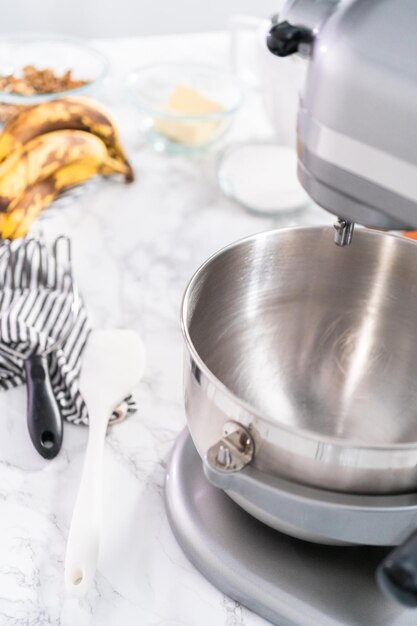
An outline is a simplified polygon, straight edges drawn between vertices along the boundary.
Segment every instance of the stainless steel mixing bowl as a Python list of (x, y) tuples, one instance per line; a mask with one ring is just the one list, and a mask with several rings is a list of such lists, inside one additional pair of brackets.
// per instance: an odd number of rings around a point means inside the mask
[(185, 397), (189, 428), (199, 454), (204, 458), (210, 448), (222, 439), (224, 424), (232, 420), (247, 428), (254, 440), (253, 466), (262, 472), (321, 488), (352, 493), (385, 494), (412, 491), (417, 487), (417, 244), (403, 238), (358, 228), (350, 246), (341, 249), (334, 245), (332, 228), (302, 228), (281, 230), (256, 235), (229, 246), (212, 257), (196, 272), (185, 293), (182, 311), (182, 323), (186, 346), (185, 373)]

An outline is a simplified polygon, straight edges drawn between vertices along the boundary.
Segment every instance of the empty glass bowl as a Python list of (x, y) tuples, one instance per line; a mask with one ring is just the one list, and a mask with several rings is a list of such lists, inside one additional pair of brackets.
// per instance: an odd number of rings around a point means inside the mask
[(160, 151), (187, 153), (204, 150), (216, 143), (227, 131), (242, 100), (242, 93), (238, 80), (230, 73), (220, 68), (194, 64), (176, 63), (163, 63), (137, 69), (127, 78), (127, 87), (130, 99), (140, 113), (141, 128), (155, 148)]

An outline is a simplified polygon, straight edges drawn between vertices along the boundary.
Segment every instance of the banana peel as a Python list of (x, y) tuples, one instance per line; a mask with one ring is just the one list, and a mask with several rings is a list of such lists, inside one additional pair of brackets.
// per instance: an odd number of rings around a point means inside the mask
[(120, 173), (120, 163), (109, 158), (103, 163), (97, 163), (94, 159), (84, 158), (62, 167), (47, 177), (37, 181), (29, 187), (17, 198), (11, 203), (7, 211), (0, 213), (0, 235), (2, 239), (15, 239), (26, 235), (33, 223), (44, 209), (52, 203), (60, 193), (85, 182), (99, 174), (107, 174)]
[(134, 172), (125, 153), (119, 137), (116, 125), (110, 113), (101, 105), (88, 97), (72, 97), (53, 100), (25, 109), (9, 121), (0, 136), (0, 163), (15, 151), (20, 149), (30, 141), (41, 135), (60, 130), (79, 130), (91, 133), (101, 139), (107, 148), (109, 155), (124, 164), (126, 182), (134, 181)]
[(91, 99), (78, 97), (61, 99), (43, 103), (22, 111), (7, 124), (0, 136), (0, 238), (14, 239), (25, 235), (39, 215), (60, 193), (82, 183), (99, 174), (106, 176), (117, 174), (122, 175), (128, 183), (135, 179), (133, 170), (125, 154), (118, 135), (116, 125), (107, 111)]
[[(101, 139), (84, 131), (74, 131), (62, 130), (45, 134), (35, 138), (26, 144), (22, 149), (18, 149), (18, 154), (13, 154), (0, 164), (0, 211), (6, 211), (15, 198), (20, 197), (25, 190), (33, 185), (36, 181), (45, 179), (64, 166), (87, 159), (95, 163), (98, 168), (109, 159), (107, 149)], [(126, 175), (126, 166), (119, 161), (114, 160), (118, 168), (118, 172)]]

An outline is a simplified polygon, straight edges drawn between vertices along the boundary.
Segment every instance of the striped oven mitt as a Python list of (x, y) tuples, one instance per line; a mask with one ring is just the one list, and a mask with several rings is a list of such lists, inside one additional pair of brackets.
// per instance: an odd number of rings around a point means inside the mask
[[(74, 284), (72, 273), (70, 239), (62, 236), (55, 241), (50, 251), (40, 239), (27, 237), (11, 242), (1, 242), (0, 247), (0, 388), (7, 389), (23, 384), (26, 378), (24, 364), (30, 354), (48, 354), (48, 366), (53, 392), (59, 406), (62, 417), (76, 424), (88, 424), (87, 409), (78, 388), (78, 378), (81, 370), (82, 354), (91, 329), (85, 305)], [(114, 413), (113, 417), (116, 421), (123, 414), (134, 412), (135, 405), (130, 395)]]

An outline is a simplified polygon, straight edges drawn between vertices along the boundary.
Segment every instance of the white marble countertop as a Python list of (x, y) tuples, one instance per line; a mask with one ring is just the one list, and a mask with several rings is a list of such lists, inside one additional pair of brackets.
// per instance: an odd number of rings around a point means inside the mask
[[(165, 38), (106, 40), (96, 43), (111, 59), (112, 71), (100, 95), (113, 110), (137, 174), (137, 181), (129, 186), (116, 181), (98, 181), (55, 211), (42, 223), (49, 237), (64, 231), (72, 237), (78, 280), (97, 327), (128, 327), (140, 333), (146, 345), (148, 360), (146, 376), (135, 391), (139, 406), (138, 413), (108, 432), (105, 455), (106, 471), (102, 544), (95, 586), (81, 602), (64, 598), (63, 565), (69, 524), (80, 477), (87, 437), (87, 428), (66, 425), (62, 453), (49, 463), (37, 456), (30, 443), (25, 424), (24, 390), (16, 391), (0, 423), (0, 626), (92, 625), (197, 626), (260, 626), (266, 622), (226, 597), (203, 578), (187, 560), (173, 538), (163, 507), (164, 468), (176, 436), (186, 423), (182, 398), (182, 341), (179, 320), (181, 295), (193, 271), (214, 251), (240, 237), (277, 226), (330, 222), (330, 216), (313, 206), (290, 218), (268, 219), (250, 215), (221, 195), (214, 176), (215, 156), (192, 159), (152, 152), (139, 133), (136, 113), (126, 102), (122, 88), (122, 76), (135, 66), (172, 58), (224, 64), (228, 62), (228, 38), (225, 33)], [(252, 95), (236, 122), (232, 139), (258, 139), (272, 134), (258, 99)]]

